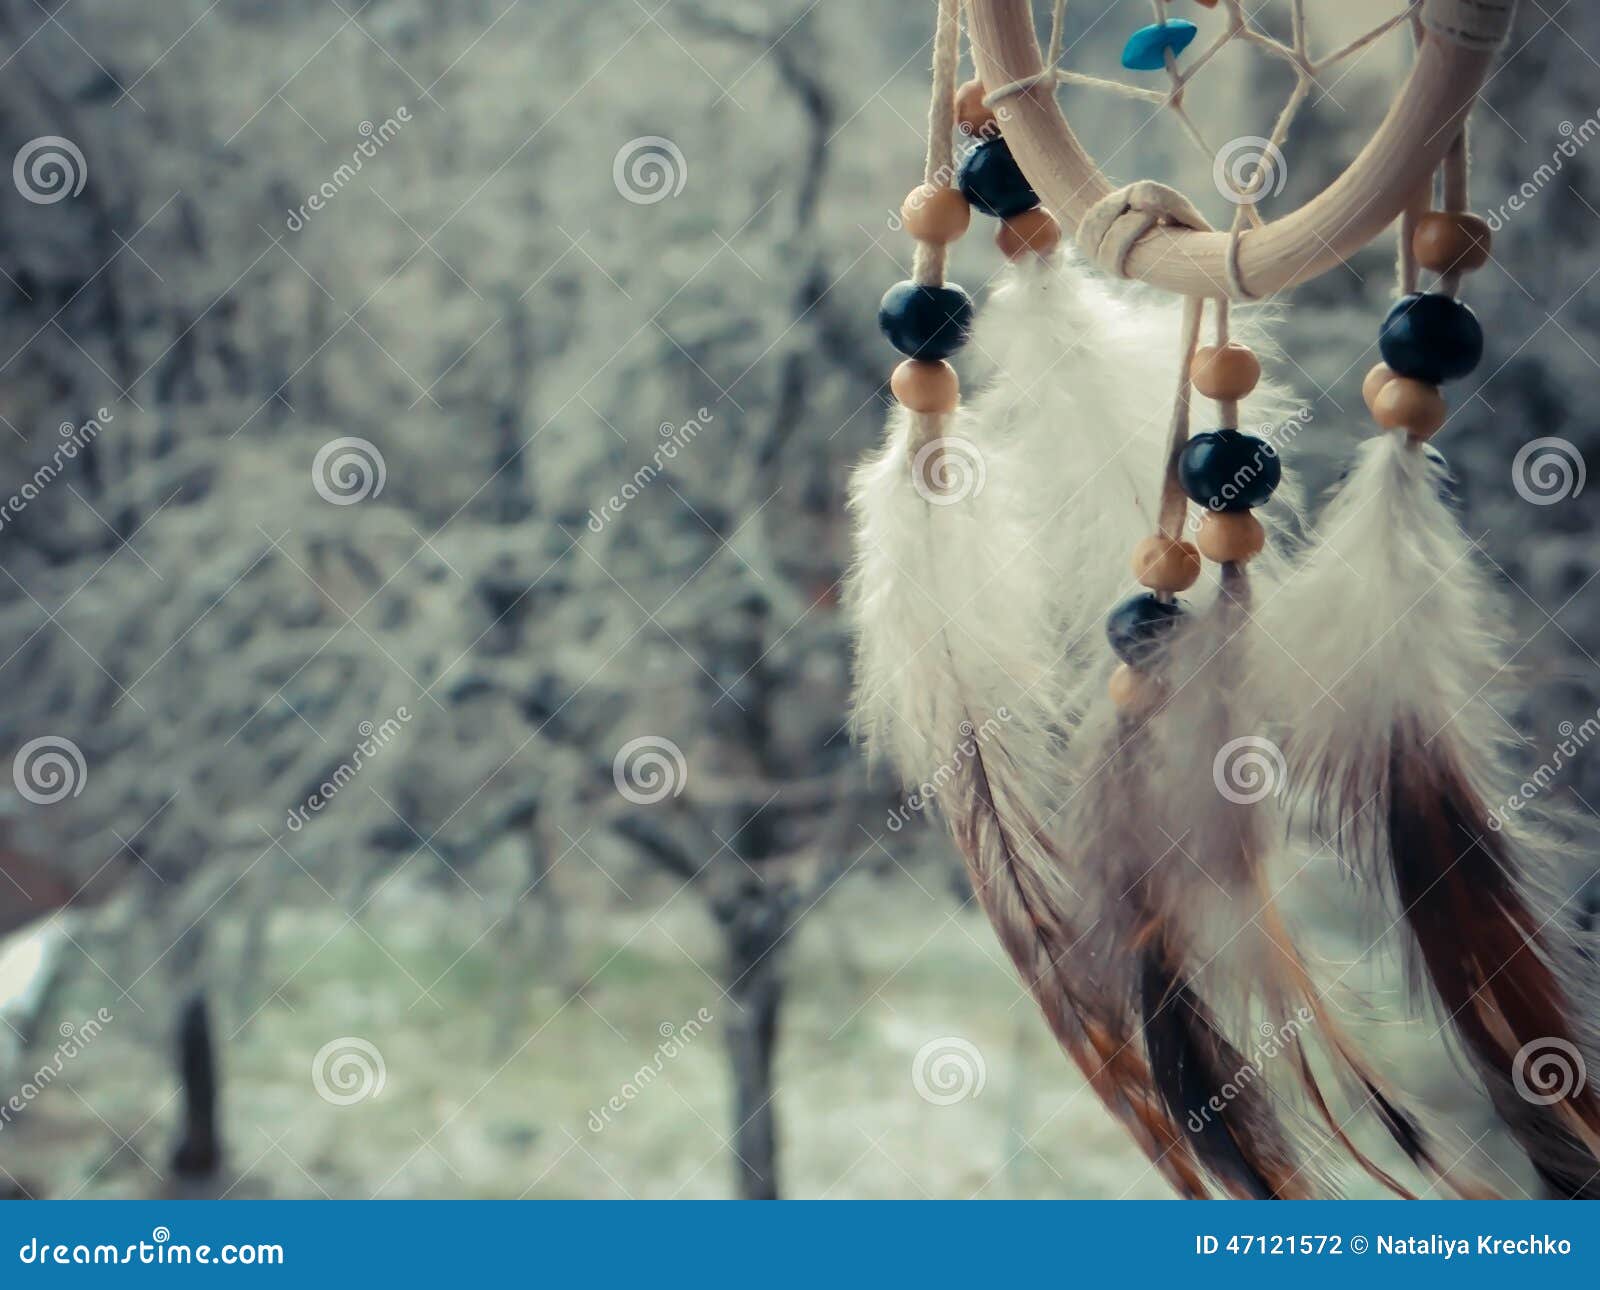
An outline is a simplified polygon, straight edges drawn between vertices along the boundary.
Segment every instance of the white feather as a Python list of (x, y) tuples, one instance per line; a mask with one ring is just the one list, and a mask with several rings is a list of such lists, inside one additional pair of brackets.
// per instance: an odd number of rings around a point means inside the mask
[[(1128, 746), (1103, 684), (1114, 661), (1101, 630), (1106, 613), (1137, 588), (1128, 566), (1132, 548), (1156, 526), (1181, 355), (1180, 315), (1168, 302), (1104, 287), (1065, 257), (1009, 268), (981, 314), (971, 350), (991, 366), (990, 379), (971, 402), (936, 426), (896, 409), (885, 445), (858, 470), (852, 485), (858, 552), (846, 592), (858, 629), (857, 725), (875, 751), (892, 759), (906, 782), (922, 786), (958, 785), (966, 740), (993, 741), (982, 776), (1005, 775), (1003, 791), (986, 790), (1019, 852), (1006, 867), (973, 863), (1005, 940), (1011, 892), (1051, 893), (1045, 909), (1029, 903), (1026, 917), (1058, 928), (1087, 928), (1071, 958), (1091, 997), (1125, 998), (1146, 896), (1130, 904), (1130, 892), (1151, 890), (1180, 940), (1196, 948), (1195, 925), (1232, 899), (1255, 910), (1256, 859), (1246, 822), (1214, 793), (1209, 763), (1193, 765), (1193, 740), (1169, 721), (1151, 737)], [(1236, 671), (1237, 623), (1219, 616), (1193, 682), (1195, 702), (1182, 708), (1214, 732), (1232, 733), (1232, 693), (1216, 692)], [(1235, 963), (1245, 953), (1256, 976), (1284, 969), (1244, 914), (1230, 913), (1217, 932)], [(1293, 403), (1266, 385), (1245, 413), (1245, 427), (1293, 419)], [(1211, 884), (1193, 870), (1184, 839), (1226, 853)], [(1032, 845), (1035, 827), (1054, 832), (1061, 846)], [(1207, 404), (1196, 400), (1195, 428), (1210, 428)], [(1290, 991), (1267, 987), (1266, 1000), (1281, 1005)], [(974, 802), (951, 801), (953, 824)], [(931, 432), (941, 436), (938, 448), (918, 448)]]
[(1298, 761), (1317, 778), (1337, 765), (1352, 766), (1374, 794), (1382, 783), (1391, 733), (1399, 720), (1415, 720), (1427, 741), (1447, 733), (1473, 760), (1471, 780), (1482, 791), (1506, 742), (1506, 728), (1484, 696), (1503, 671), (1505, 629), (1473, 547), (1438, 493), (1448, 476), (1399, 431), (1366, 441), (1353, 470), (1321, 519), (1319, 539), (1290, 580), (1256, 609), (1264, 630), (1253, 637), (1258, 694), (1273, 710)]
[(1087, 646), (1095, 656), (1104, 655), (1099, 622), (1130, 585), (1128, 563), (1133, 546), (1155, 526), (1178, 363), (1178, 311), (1113, 293), (1065, 254), (1052, 261), (1020, 265), (1004, 272), (979, 320), (972, 351), (993, 365), (992, 375), (971, 406), (983, 444), (1010, 448), (1003, 471), (991, 471), (991, 504), (1017, 517), (1047, 583), (1039, 590), (1051, 600), (1063, 643)]
[[(898, 409), (891, 415), (889, 440), (857, 473), (851, 492), (857, 524), (857, 560), (847, 591), (859, 627), (857, 727), (915, 782), (948, 757), (954, 732), (970, 706), (1009, 713), (1008, 739), (1028, 748), (1024, 763), (1044, 777), (1057, 773), (1058, 739), (1096, 699), (1114, 662), (1101, 631), (1106, 614), (1137, 587), (1128, 566), (1133, 547), (1155, 529), (1181, 354), (1180, 315), (1169, 299), (1102, 283), (1070, 251), (1006, 268), (980, 313), (969, 352), (989, 371), (980, 391), (942, 427), (957, 500), (929, 501), (926, 461), (920, 491), (912, 471), (913, 419)], [(1296, 405), (1279, 388), (1264, 382), (1243, 410), (1246, 425), (1293, 424)], [(1195, 425), (1206, 428), (1210, 405), (1197, 401)]]
[[(986, 450), (1004, 444), (1009, 450), (1001, 469), (990, 471), (990, 504), (1021, 518), (1047, 583), (1062, 640), (1105, 658), (1099, 627), (1116, 602), (1138, 590), (1128, 565), (1135, 545), (1155, 530), (1181, 362), (1181, 311), (1170, 299), (1094, 276), (1074, 253), (1064, 252), (1048, 262), (1035, 260), (1005, 270), (980, 316), (971, 350), (992, 369), (986, 384), (971, 404), (976, 434)], [(1268, 434), (1299, 425), (1299, 403), (1280, 386), (1264, 381), (1241, 408), (1241, 426)], [(1294, 512), (1296, 490), (1290, 478), (1262, 518), (1272, 527)], [(1190, 415), (1195, 431), (1214, 428), (1214, 408), (1197, 396)], [(1261, 329), (1236, 320), (1235, 335), (1260, 349), (1269, 348)]]
[[(1431, 980), (1506, 1122), (1540, 1166), (1588, 1195), (1600, 1157), (1600, 1109), (1579, 1083), (1569, 1103), (1537, 1102), (1513, 1091), (1515, 1072), (1532, 1043), (1557, 1043), (1528, 1033), (1551, 1025), (1549, 1008), (1591, 1062), (1600, 1058), (1592, 1011), (1593, 973), (1561, 926), (1573, 889), (1571, 866), (1527, 822), (1493, 812), (1510, 783), (1508, 727), (1489, 703), (1506, 670), (1507, 632), (1497, 595), (1439, 490), (1448, 481), (1442, 467), (1399, 431), (1366, 442), (1353, 471), (1323, 517), (1321, 538), (1293, 577), (1259, 612), (1264, 625), (1254, 671), (1262, 701), (1276, 711), (1299, 795), (1294, 802), (1318, 825), (1330, 827), (1343, 854), (1405, 886), (1401, 912), (1426, 963), (1414, 962), (1413, 981)], [(1505, 943), (1509, 924), (1512, 939), (1532, 942), (1535, 954), (1485, 962), (1477, 947)], [(1459, 949), (1441, 928), (1441, 916), (1459, 921)], [(1485, 1030), (1470, 1024), (1480, 1011), (1503, 1020)]]
[[(1039, 730), (1049, 724), (1055, 658), (1037, 589), (1037, 571), (1022, 557), (1017, 521), (982, 504), (986, 486), (955, 500), (933, 494), (913, 470), (915, 418), (896, 408), (885, 445), (856, 471), (850, 498), (856, 518), (857, 555), (846, 589), (857, 629), (857, 726), (872, 749), (890, 757), (909, 783), (926, 780), (951, 757), (963, 722), (984, 720), (1002, 710), (1019, 718), (1017, 730)], [(958, 411), (942, 429), (952, 457), (973, 441), (972, 417)]]

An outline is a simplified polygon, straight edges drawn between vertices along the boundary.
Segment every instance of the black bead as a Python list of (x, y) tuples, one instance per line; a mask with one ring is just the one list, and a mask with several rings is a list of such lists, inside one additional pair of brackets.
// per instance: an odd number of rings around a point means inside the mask
[(970, 151), (962, 162), (956, 184), (974, 209), (992, 217), (1004, 218), (1019, 214), (1039, 205), (1039, 199), (1014, 159), (1004, 138), (995, 138), (979, 144)]
[(1275, 447), (1264, 439), (1231, 428), (1195, 434), (1182, 450), (1178, 465), (1179, 481), (1188, 497), (1197, 504), (1215, 511), (1234, 512), (1252, 509), (1268, 501), (1282, 480), (1281, 460)]
[(1456, 299), (1439, 293), (1416, 293), (1403, 297), (1390, 311), (1382, 326), (1379, 345), (1384, 361), (1395, 373), (1435, 385), (1469, 375), (1481, 361), (1484, 345), (1483, 330), (1472, 310)]
[(929, 361), (943, 359), (958, 351), (968, 341), (973, 315), (973, 306), (970, 296), (958, 285), (928, 286), (906, 280), (892, 286), (883, 296), (878, 315), (878, 325), (894, 347), (908, 357)]
[(1148, 663), (1159, 649), (1164, 638), (1185, 612), (1180, 602), (1159, 600), (1153, 593), (1143, 593), (1126, 600), (1113, 609), (1107, 620), (1106, 629), (1111, 648), (1120, 659), (1133, 667)]

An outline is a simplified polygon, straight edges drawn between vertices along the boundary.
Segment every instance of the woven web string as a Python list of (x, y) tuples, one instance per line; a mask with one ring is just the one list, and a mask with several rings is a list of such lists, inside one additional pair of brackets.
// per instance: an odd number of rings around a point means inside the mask
[[(1345, 44), (1319, 56), (1312, 54), (1305, 13), (1305, 0), (1290, 0), (1291, 34), (1287, 43), (1268, 34), (1246, 13), (1243, 0), (1220, 0), (1227, 22), (1225, 30), (1180, 69), (1178, 58), (1168, 48), (1164, 60), (1169, 86), (1163, 91), (1069, 70), (1059, 66), (1064, 52), (1064, 19), (1068, 0), (1054, 0), (1049, 47), (1042, 73), (998, 87), (986, 96), (991, 105), (1043, 82), (1072, 85), (1149, 103), (1174, 114), (1184, 133), (1209, 160), (1215, 162), (1218, 155), (1185, 105), (1186, 94), (1191, 84), (1223, 48), (1236, 41), (1244, 41), (1288, 65), (1295, 75), (1294, 85), (1273, 126), (1266, 146), (1243, 182), (1234, 184), (1235, 210), (1230, 231), (1230, 276), (1237, 282), (1236, 266), (1239, 240), (1246, 230), (1264, 223), (1258, 208), (1264, 185), (1271, 179), (1273, 159), (1280, 156), (1295, 120), (1324, 73), (1366, 49), (1397, 27), (1409, 23), (1417, 41), (1422, 35), (1421, 0), (1410, 0), (1395, 14)], [(1166, 0), (1151, 0), (1155, 23), (1164, 24), (1168, 15)]]

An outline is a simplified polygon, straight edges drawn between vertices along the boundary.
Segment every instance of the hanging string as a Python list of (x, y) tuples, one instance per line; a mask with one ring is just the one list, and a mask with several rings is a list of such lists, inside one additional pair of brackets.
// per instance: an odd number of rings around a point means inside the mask
[(1401, 213), (1397, 243), (1396, 275), (1398, 295), (1405, 296), (1417, 292), (1420, 275), (1420, 266), (1415, 251), (1415, 234), (1420, 217), (1429, 208), (1432, 183), (1431, 176), (1429, 182), (1419, 186)]
[[(954, 126), (956, 83), (959, 61), (959, 0), (938, 0), (933, 52), (932, 75), (923, 183), (933, 187), (950, 187), (954, 177)], [(942, 441), (945, 414), (940, 412), (912, 412), (907, 454), (911, 470), (934, 485), (947, 476)], [(914, 253), (912, 279), (920, 286), (943, 286), (948, 258), (948, 246), (918, 239)]]
[[(1443, 162), (1442, 173), (1442, 208), (1453, 213), (1462, 213), (1467, 210), (1469, 201), (1469, 142), (1467, 125), (1464, 121)], [(1442, 274), (1438, 286), (1439, 291), (1453, 298), (1458, 294), (1463, 274), (1458, 267)]]
[[(949, 187), (954, 173), (954, 147), (953, 138), (954, 106), (959, 56), (959, 0), (939, 0), (933, 51), (932, 88), (928, 118), (924, 183), (936, 187)], [(922, 285), (942, 286), (948, 257), (947, 245), (918, 241), (913, 262), (913, 280)]]
[(1198, 346), (1205, 300), (1201, 296), (1184, 297), (1182, 308), (1182, 326), (1179, 357), (1180, 369), (1169, 434), (1167, 462), (1161, 490), (1158, 529), (1162, 536), (1172, 539), (1181, 539), (1187, 516), (1188, 499), (1179, 480), (1178, 462), (1189, 437), (1193, 391), (1191, 369)]
[[(1420, 274), (1420, 266), (1415, 253), (1415, 231), (1421, 216), (1429, 209), (1434, 178), (1431, 173), (1425, 182), (1420, 184), (1408, 199), (1401, 213), (1398, 233), (1396, 266), (1397, 294), (1401, 296), (1412, 294), (1417, 290)], [(1420, 10), (1414, 10), (1410, 16), (1410, 28), (1414, 54), (1420, 47), (1426, 34)]]
[[(1231, 339), (1231, 304), (1226, 298), (1220, 298), (1214, 302), (1214, 321), (1216, 345), (1220, 349), (1227, 346)], [(1234, 429), (1239, 429), (1240, 406), (1239, 399), (1217, 399), (1220, 427)]]

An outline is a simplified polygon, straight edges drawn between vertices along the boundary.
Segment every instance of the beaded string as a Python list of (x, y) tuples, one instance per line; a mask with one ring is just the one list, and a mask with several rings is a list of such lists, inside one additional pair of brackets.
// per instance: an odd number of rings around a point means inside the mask
[(959, 0), (937, 0), (931, 87), (923, 184), (908, 196), (901, 210), (903, 225), (916, 241), (912, 277), (888, 289), (880, 305), (878, 325), (906, 358), (890, 376), (891, 393), (911, 413), (910, 463), (919, 490), (932, 501), (945, 491), (947, 471), (944, 466), (941, 433), (945, 417), (959, 406), (959, 383), (955, 371), (945, 359), (964, 345), (971, 327), (972, 301), (959, 285), (945, 283), (949, 245), (965, 232), (971, 215), (964, 199), (950, 188), (954, 150), (951, 137), (959, 50)]
[[(904, 228), (916, 241), (911, 278), (891, 286), (880, 303), (878, 322), (886, 337), (906, 358), (891, 373), (890, 392), (913, 417), (909, 450), (916, 487), (931, 503), (959, 499), (960, 471), (948, 469), (944, 454), (951, 443), (941, 437), (944, 419), (959, 406), (959, 380), (948, 360), (969, 338), (973, 312), (971, 297), (957, 284), (945, 281), (949, 246), (967, 232), (973, 207), (1000, 220), (995, 242), (1008, 260), (1050, 256), (1060, 240), (1060, 226), (1041, 204), (1005, 145), (995, 114), (983, 104), (983, 88), (974, 80), (957, 87), (960, 37), (960, 0), (937, 0), (923, 183), (907, 195), (900, 212)], [(954, 140), (957, 131), (978, 141), (957, 167)]]
[[(1486, 221), (1469, 213), (1469, 137), (1464, 121), (1439, 170), (1439, 208), (1428, 210), (1435, 176), (1420, 184), (1400, 219), (1397, 270), (1400, 298), (1381, 325), (1379, 345), (1383, 360), (1369, 371), (1363, 382), (1363, 398), (1381, 430), (1404, 432), (1412, 447), (1427, 451), (1442, 466), (1443, 458), (1428, 442), (1448, 420), (1448, 407), (1439, 386), (1470, 374), (1481, 360), (1484, 341), (1481, 325), (1472, 310), (1457, 298), (1465, 275), (1482, 267), (1491, 257), (1492, 234)], [(1477, 33), (1484, 38), (1504, 14), (1485, 3)], [(1430, 31), (1438, 13), (1448, 9), (1454, 22), (1464, 10), (1432, 4), (1426, 14)], [(1423, 269), (1438, 275), (1433, 292), (1417, 290)], [(1423, 26), (1419, 22), (1413, 32), (1420, 42)]]
[[(1180, 377), (1156, 534), (1138, 543), (1132, 557), (1133, 574), (1146, 591), (1124, 601), (1113, 610), (1106, 626), (1110, 644), (1122, 663), (1112, 674), (1109, 688), (1114, 702), (1126, 712), (1151, 708), (1163, 694), (1159, 678), (1150, 671), (1162, 636), (1183, 618), (1184, 608), (1176, 596), (1199, 581), (1203, 557), (1220, 565), (1222, 595), (1237, 609), (1248, 606), (1249, 589), (1245, 566), (1265, 545), (1265, 530), (1251, 512), (1269, 500), (1281, 480), (1281, 465), (1272, 444), (1238, 429), (1240, 405), (1260, 381), (1261, 365), (1252, 350), (1232, 339), (1229, 301), (1213, 300), (1215, 344), (1197, 346), (1206, 301), (1198, 296), (1184, 298)], [(1218, 428), (1191, 435), (1189, 430), (1195, 393), (1214, 401)], [(1201, 508), (1193, 543), (1184, 539), (1189, 502)]]
[[(1108, 686), (1115, 704), (1131, 713), (1152, 707), (1162, 695), (1160, 679), (1151, 671), (1162, 636), (1183, 618), (1184, 606), (1176, 597), (1199, 581), (1203, 557), (1220, 565), (1223, 596), (1237, 608), (1249, 605), (1246, 564), (1265, 547), (1265, 531), (1251, 512), (1269, 499), (1281, 480), (1281, 466), (1272, 444), (1238, 429), (1240, 403), (1255, 387), (1261, 375), (1260, 362), (1249, 348), (1232, 339), (1229, 301), (1213, 300), (1215, 344), (1198, 346), (1206, 301), (1199, 296), (1184, 299), (1180, 374), (1156, 533), (1137, 544), (1132, 557), (1133, 574), (1146, 591), (1125, 600), (1112, 611), (1106, 627), (1111, 646), (1121, 661)], [(1190, 435), (1194, 395), (1198, 393), (1216, 404), (1218, 428)], [(1184, 539), (1190, 501), (1201, 509), (1193, 543)]]

